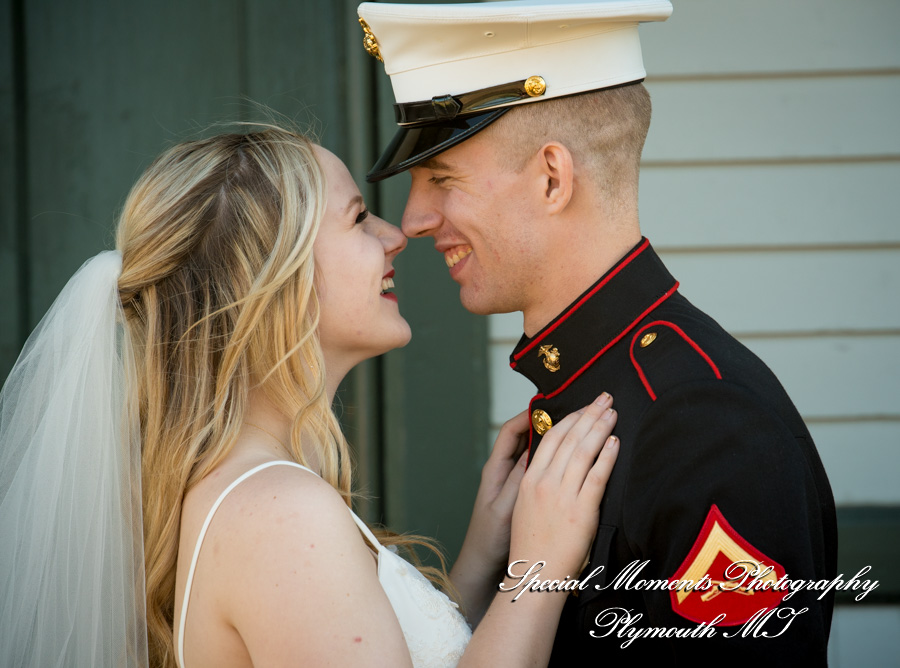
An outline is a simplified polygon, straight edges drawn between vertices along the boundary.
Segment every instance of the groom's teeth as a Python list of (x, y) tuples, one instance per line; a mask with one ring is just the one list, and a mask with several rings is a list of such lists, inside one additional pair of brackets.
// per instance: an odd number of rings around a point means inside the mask
[(446, 266), (451, 268), (462, 259), (472, 252), (472, 248), (468, 246), (464, 247), (458, 247), (444, 253)]
[(390, 289), (394, 288), (394, 283), (393, 278), (382, 278), (381, 291), (384, 292)]

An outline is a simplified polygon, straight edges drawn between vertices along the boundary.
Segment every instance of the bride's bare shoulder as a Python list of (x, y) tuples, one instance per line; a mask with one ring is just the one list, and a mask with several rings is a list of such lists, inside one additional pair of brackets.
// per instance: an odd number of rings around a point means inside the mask
[[(219, 507), (205, 540), (220, 548), (228, 546), (230, 554), (248, 553), (248, 557), (253, 558), (260, 550), (250, 549), (250, 545), (265, 546), (274, 551), (281, 545), (289, 544), (302, 537), (318, 537), (321, 548), (327, 548), (332, 540), (342, 547), (354, 548), (353, 552), (368, 554), (348, 507), (337, 490), (313, 473), (293, 466), (278, 464), (257, 471), (232, 488)], [(196, 511), (210, 508), (213, 502), (212, 497), (238, 477), (233, 470), (225, 470), (220, 478), (215, 470), (205, 482), (209, 483), (196, 499), (186, 497), (185, 506), (196, 500)], [(314, 542), (290, 546), (303, 551), (292, 554), (294, 558), (301, 557), (308, 551), (317, 549)]]
[(407, 654), (401, 631), (378, 580), (376, 562), (365, 543), (341, 495), (318, 476), (293, 466), (275, 465), (255, 473), (236, 486), (223, 501), (204, 541), (201, 557), (206, 553), (207, 583), (212, 585), (221, 620), (238, 631), (255, 665), (278, 662), (275, 651), (293, 658), (339, 655), (351, 662), (362, 657), (360, 644), (393, 654), (401, 666)]

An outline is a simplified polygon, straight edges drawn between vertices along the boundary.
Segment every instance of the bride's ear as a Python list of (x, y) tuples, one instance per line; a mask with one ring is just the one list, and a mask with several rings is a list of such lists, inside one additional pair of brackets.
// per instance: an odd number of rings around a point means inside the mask
[(546, 213), (553, 215), (561, 213), (568, 205), (572, 199), (574, 188), (574, 161), (570, 150), (562, 144), (555, 142), (549, 142), (539, 149), (536, 157), (543, 190), (541, 197), (546, 206)]

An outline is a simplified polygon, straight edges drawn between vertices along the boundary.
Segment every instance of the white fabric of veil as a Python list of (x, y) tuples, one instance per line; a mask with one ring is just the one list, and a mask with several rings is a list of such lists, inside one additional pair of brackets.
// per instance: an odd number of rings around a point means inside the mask
[(107, 250), (85, 263), (68, 283), (27, 342), (0, 395), (0, 667), (41, 667), (148, 666), (141, 516), (139, 424), (132, 397), (134, 363), (118, 295), (117, 280), (121, 270), (121, 254)]

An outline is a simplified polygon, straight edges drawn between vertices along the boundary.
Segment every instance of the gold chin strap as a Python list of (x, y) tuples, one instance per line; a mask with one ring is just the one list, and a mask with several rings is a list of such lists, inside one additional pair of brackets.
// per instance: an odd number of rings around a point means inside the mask
[(437, 96), (429, 100), (394, 104), (396, 122), (402, 126), (417, 125), (451, 120), (459, 115), (482, 111), (532, 97), (542, 96), (547, 90), (546, 82), (541, 76), (535, 75), (527, 79), (486, 88), (454, 96), (450, 95)]

